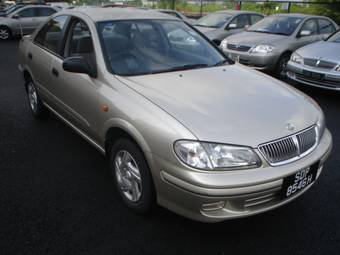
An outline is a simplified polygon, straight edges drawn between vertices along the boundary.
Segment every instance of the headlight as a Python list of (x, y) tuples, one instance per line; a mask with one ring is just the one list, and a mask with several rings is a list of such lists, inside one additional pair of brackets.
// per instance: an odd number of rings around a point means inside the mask
[(269, 45), (258, 45), (254, 47), (251, 51), (253, 53), (271, 53), (274, 49), (274, 47)]
[(236, 168), (250, 168), (262, 165), (261, 164), (261, 161), (257, 154), (250, 148), (211, 143), (200, 142), (180, 140), (175, 143), (174, 148), (176, 154), (182, 162), (192, 167), (200, 169), (211, 170), (215, 169)]
[(340, 72), (340, 65), (338, 65), (335, 70), (339, 72)]
[(291, 55), (291, 61), (296, 63), (303, 64), (303, 60), (302, 56), (298, 55), (300, 54), (294, 53)]
[(223, 40), (220, 45), (222, 49), (227, 49), (227, 40)]

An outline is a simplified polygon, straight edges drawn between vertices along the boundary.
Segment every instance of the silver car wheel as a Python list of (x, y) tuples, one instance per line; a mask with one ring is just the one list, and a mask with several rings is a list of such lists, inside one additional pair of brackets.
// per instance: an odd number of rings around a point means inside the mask
[(129, 201), (133, 202), (137, 202), (140, 198), (142, 194), (142, 183), (140, 171), (138, 166), (136, 162), (129, 152), (124, 150), (120, 150), (117, 154), (114, 161), (114, 167), (118, 185), (124, 195)]
[(1, 28), (0, 31), (0, 39), (4, 40), (8, 39), (10, 35), (8, 29), (4, 28)]
[(27, 87), (28, 93), (28, 95), (30, 106), (33, 112), (35, 112), (37, 111), (38, 101), (38, 97), (34, 86), (32, 82), (30, 82)]

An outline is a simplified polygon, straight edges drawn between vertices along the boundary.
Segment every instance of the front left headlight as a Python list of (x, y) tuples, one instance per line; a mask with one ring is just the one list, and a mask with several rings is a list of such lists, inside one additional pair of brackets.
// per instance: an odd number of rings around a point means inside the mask
[(336, 71), (340, 72), (340, 64), (336, 67), (335, 71)]
[(202, 142), (182, 140), (175, 142), (174, 149), (176, 154), (181, 161), (186, 164), (190, 166), (198, 169), (211, 170), (215, 170), (233, 168), (250, 168), (257, 167), (261, 165), (261, 161), (257, 154), (250, 148), (247, 147), (235, 146), (220, 144)]
[(273, 46), (269, 45), (258, 45), (254, 47), (251, 51), (253, 53), (269, 53), (273, 52), (274, 48)]
[(291, 55), (291, 59), (290, 60), (295, 63), (302, 64), (303, 64), (303, 60), (302, 56), (296, 53), (294, 53)]

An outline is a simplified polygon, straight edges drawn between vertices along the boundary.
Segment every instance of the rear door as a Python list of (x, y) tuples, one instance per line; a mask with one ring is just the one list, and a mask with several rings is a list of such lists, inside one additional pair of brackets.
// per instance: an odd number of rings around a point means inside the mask
[(43, 99), (50, 104), (55, 105), (56, 101), (53, 91), (54, 89), (50, 81), (51, 79), (51, 64), (54, 58), (61, 58), (60, 54), (60, 50), (69, 17), (65, 15), (59, 16), (52, 19), (42, 27), (35, 37), (31, 46), (27, 53), (27, 57), (29, 60), (29, 66), (34, 76), (38, 91)]

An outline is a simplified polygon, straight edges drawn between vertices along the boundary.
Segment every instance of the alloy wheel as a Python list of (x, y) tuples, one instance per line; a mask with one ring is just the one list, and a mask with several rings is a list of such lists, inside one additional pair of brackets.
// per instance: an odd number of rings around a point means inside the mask
[(135, 160), (130, 153), (124, 150), (120, 150), (117, 154), (114, 161), (114, 167), (118, 185), (121, 190), (123, 195), (131, 202), (137, 202), (141, 198), (142, 192), (142, 183), (141, 174), (138, 166)]
[(8, 29), (6, 28), (0, 28), (0, 39), (5, 40), (9, 38), (10, 34)]
[(34, 86), (32, 82), (30, 82), (27, 87), (28, 93), (29, 103), (31, 108), (34, 113), (37, 111), (38, 103), (38, 98), (37, 93)]

